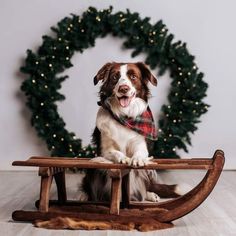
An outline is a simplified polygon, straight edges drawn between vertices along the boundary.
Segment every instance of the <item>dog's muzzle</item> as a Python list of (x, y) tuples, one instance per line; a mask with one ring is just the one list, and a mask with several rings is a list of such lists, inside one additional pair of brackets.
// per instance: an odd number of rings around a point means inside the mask
[(128, 85), (120, 85), (118, 89), (118, 91), (119, 93), (125, 95), (128, 91), (129, 93), (130, 87)]

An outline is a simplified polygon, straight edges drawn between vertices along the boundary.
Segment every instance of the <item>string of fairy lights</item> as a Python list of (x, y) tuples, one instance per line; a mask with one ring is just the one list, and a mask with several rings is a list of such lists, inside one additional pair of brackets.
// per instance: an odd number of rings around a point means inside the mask
[(56, 27), (50, 28), (55, 32), (55, 37), (43, 36), (43, 43), (35, 53), (30, 50), (27, 51), (27, 55), (24, 66), (20, 68), (23, 73), (28, 74), (21, 87), (27, 98), (27, 105), (32, 112), (31, 123), (37, 131), (38, 136), (45, 140), (52, 156), (87, 157), (91, 157), (96, 155), (96, 147), (91, 144), (85, 147), (82, 146), (82, 140), (77, 137), (74, 132), (71, 132), (66, 129), (66, 125), (62, 117), (58, 114), (57, 102), (65, 100), (65, 96), (60, 93), (61, 84), (68, 76), (58, 76), (60, 73), (73, 66), (70, 61), (75, 52), (83, 53), (84, 50), (95, 45), (96, 38), (112, 34), (117, 37), (125, 38), (124, 48), (133, 49), (132, 57), (144, 52), (147, 56), (145, 61), (153, 70), (158, 66), (159, 75), (163, 75), (169, 69), (172, 80), (170, 91), (168, 97), (168, 104), (162, 106), (161, 117), (158, 117), (158, 121), (159, 132), (158, 139), (154, 144), (151, 154), (158, 157), (177, 157), (176, 150), (181, 149), (187, 150), (187, 145), (191, 143), (191, 139), (190, 134), (197, 130), (196, 124), (200, 121), (200, 116), (206, 112), (209, 106), (202, 101), (206, 95), (207, 85), (203, 80), (203, 74), (199, 72), (193, 56), (187, 50), (186, 44), (179, 41), (173, 42), (174, 36), (169, 33), (165, 25), (160, 21), (152, 25), (148, 17), (141, 19), (138, 13), (132, 13), (128, 10), (125, 12), (112, 13), (112, 7), (99, 11), (95, 8), (91, 7), (80, 16), (72, 14), (70, 17), (66, 17), (59, 22)]

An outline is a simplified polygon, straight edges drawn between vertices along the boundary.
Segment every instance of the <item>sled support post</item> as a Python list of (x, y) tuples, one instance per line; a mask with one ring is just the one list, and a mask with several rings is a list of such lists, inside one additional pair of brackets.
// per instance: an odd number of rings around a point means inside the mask
[(41, 178), (40, 193), (39, 202), (37, 203), (36, 201), (36, 205), (38, 205), (39, 211), (46, 212), (48, 212), (49, 206), (50, 190), (52, 182), (54, 177), (56, 184), (57, 187), (58, 201), (61, 204), (65, 203), (67, 199), (66, 193), (65, 176), (65, 172), (64, 168), (60, 168), (56, 167), (55, 168), (51, 167), (39, 167), (39, 171), (38, 173)]
[(53, 176), (52, 176), (50, 168), (45, 167), (41, 167), (40, 169), (39, 167), (39, 176), (41, 176), (40, 194), (39, 209), (39, 211), (43, 212), (47, 212), (49, 208), (49, 197), (52, 180)]
[(110, 214), (119, 215), (120, 207), (121, 189), (122, 176), (121, 175), (121, 170), (110, 170), (108, 172), (110, 176), (112, 181), (111, 186), (111, 193), (110, 210)]

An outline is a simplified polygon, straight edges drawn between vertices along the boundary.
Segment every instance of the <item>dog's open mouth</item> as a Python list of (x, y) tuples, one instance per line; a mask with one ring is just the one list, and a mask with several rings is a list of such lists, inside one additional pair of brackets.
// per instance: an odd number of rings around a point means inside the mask
[(126, 96), (118, 97), (118, 100), (121, 107), (128, 107), (133, 98), (134, 98), (135, 94), (135, 92), (133, 95), (129, 97), (130, 96)]

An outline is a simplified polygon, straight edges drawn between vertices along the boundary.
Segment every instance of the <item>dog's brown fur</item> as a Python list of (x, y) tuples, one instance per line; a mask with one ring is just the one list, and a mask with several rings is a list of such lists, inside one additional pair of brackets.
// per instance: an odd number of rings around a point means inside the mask
[[(129, 70), (129, 76), (131, 76), (135, 75), (137, 78), (137, 80), (133, 81), (133, 83), (135, 87), (137, 92), (136, 96), (142, 98), (146, 103), (150, 95), (150, 93), (149, 89), (147, 85), (149, 81), (155, 86), (157, 85), (157, 81), (156, 79), (145, 64), (141, 62), (137, 62), (139, 63), (127, 63)], [(94, 85), (95, 85), (100, 81), (104, 82), (103, 83), (99, 92), (100, 98), (100, 102), (103, 103), (107, 98), (111, 96), (115, 85), (117, 82), (116, 77), (118, 80), (119, 76), (119, 69), (121, 65), (126, 64), (124, 63), (116, 63), (112, 62), (114, 63), (107, 63), (99, 70), (97, 74), (94, 78)]]

